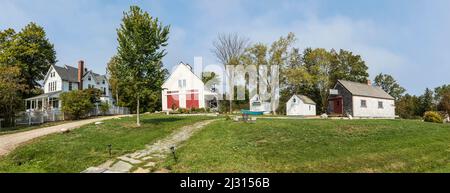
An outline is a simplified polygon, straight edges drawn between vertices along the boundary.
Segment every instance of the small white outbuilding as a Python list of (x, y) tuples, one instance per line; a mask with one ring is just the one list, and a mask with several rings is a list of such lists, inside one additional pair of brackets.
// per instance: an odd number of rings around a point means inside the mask
[(289, 116), (315, 116), (316, 114), (316, 104), (313, 100), (306, 96), (302, 95), (293, 95), (288, 101), (286, 104), (286, 114)]
[(261, 95), (255, 94), (250, 100), (250, 111), (261, 112), (267, 113), (266, 114), (271, 112), (271, 105), (270, 101), (264, 100), (259, 96)]

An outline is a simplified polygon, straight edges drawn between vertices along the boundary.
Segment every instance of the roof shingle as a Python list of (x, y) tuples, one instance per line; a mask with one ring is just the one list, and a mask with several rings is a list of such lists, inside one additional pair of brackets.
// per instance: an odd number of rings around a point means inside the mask
[(374, 98), (389, 99), (393, 100), (395, 99), (381, 88), (379, 87), (361, 83), (348, 81), (342, 80), (338, 80), (338, 84), (339, 83), (344, 87), (351, 93), (354, 95), (359, 96), (373, 97)]

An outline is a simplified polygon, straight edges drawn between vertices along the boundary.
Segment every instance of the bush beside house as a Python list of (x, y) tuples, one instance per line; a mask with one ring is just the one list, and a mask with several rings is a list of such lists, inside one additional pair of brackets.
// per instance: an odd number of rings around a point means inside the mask
[(77, 119), (81, 118), (87, 114), (93, 107), (94, 109), (94, 103), (92, 103), (92, 97), (89, 93), (89, 92), (82, 90), (76, 90), (70, 92), (62, 93), (60, 96), (62, 103), (62, 110), (65, 114), (66, 117), (70, 119)]
[(427, 111), (426, 113), (425, 111), (424, 118), (423, 116), (425, 122), (442, 123), (443, 123), (443, 118), (438, 112), (432, 111)]
[(108, 103), (104, 102), (103, 101), (100, 105), (100, 111), (101, 111), (103, 115), (107, 115), (106, 114), (108, 111), (110, 107), (110, 105)]

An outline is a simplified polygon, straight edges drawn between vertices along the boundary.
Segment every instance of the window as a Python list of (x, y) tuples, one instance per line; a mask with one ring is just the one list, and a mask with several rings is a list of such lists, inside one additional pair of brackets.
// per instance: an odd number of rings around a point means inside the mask
[(179, 88), (186, 88), (186, 80), (184, 79), (182, 80), (178, 80), (178, 84)]
[(366, 108), (367, 107), (366, 100), (361, 100), (361, 107)]
[(103, 88), (103, 95), (106, 95), (106, 88)]
[(309, 109), (311, 112), (311, 105), (309, 105)]
[(91, 76), (88, 76), (88, 80), (91, 81)]
[(105, 80), (104, 81), (103, 79), (102, 84), (105, 84)]
[(72, 89), (72, 84), (73, 83), (69, 82), (69, 88), (68, 86), (70, 92)]
[(379, 109), (383, 109), (383, 102), (381, 101), (378, 102), (378, 107)]
[(293, 101), (293, 103), (297, 103), (296, 98), (294, 98)]

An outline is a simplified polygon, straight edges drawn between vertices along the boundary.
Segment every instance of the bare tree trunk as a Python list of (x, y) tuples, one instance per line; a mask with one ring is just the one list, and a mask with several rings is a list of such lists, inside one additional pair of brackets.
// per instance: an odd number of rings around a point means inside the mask
[(232, 114), (232, 99), (230, 97), (229, 106), (230, 110), (230, 114)]
[(137, 101), (137, 126), (141, 127), (139, 126), (141, 126), (140, 123), (140, 100), (138, 96)]

